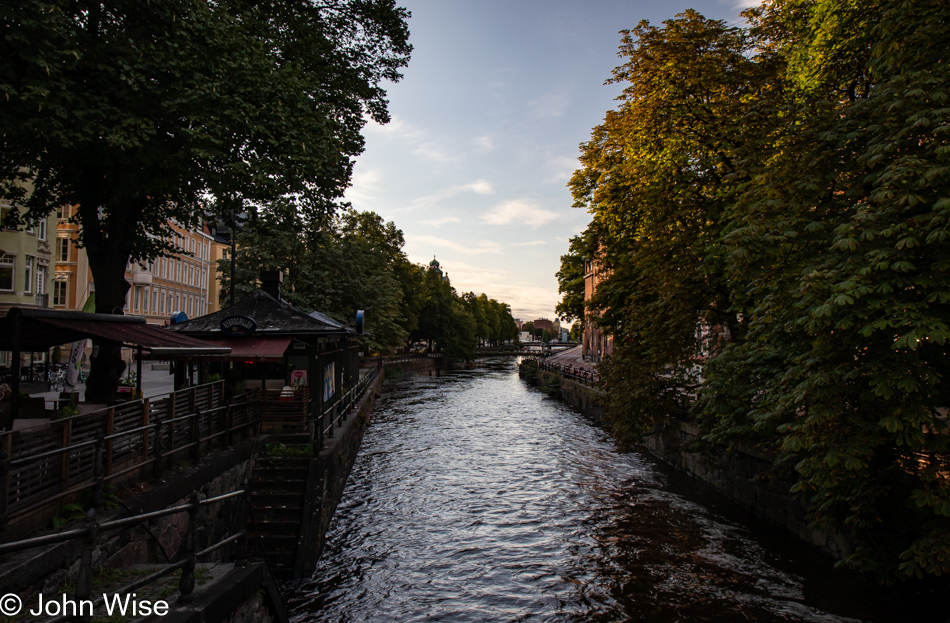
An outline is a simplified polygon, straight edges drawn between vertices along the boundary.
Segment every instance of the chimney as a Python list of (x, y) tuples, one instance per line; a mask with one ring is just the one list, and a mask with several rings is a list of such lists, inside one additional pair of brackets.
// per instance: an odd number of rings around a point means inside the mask
[(260, 271), (261, 290), (278, 300), (281, 300), (280, 291), (280, 284), (282, 283), (283, 275), (281, 271)]

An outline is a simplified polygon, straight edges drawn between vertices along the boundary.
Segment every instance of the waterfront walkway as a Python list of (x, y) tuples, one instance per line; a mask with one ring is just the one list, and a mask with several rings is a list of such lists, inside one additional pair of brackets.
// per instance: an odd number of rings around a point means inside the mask
[(562, 366), (571, 366), (576, 370), (585, 370), (591, 372), (596, 372), (596, 363), (582, 359), (582, 346), (578, 345), (573, 348), (554, 354), (544, 360), (545, 362), (559, 364)]

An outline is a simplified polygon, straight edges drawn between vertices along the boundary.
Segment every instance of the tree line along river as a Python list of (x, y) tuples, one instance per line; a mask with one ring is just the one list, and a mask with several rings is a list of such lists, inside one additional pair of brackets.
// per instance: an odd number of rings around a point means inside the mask
[(312, 579), (284, 585), (293, 621), (657, 621), (944, 621), (950, 614), (937, 612), (929, 593), (912, 597), (870, 585), (847, 573), (832, 571), (832, 561), (788, 534), (769, 527), (699, 483), (639, 453), (620, 453), (603, 431), (559, 402), (519, 381), (515, 360), (498, 358), (473, 369), (445, 373), (441, 377), (407, 376), (387, 383), (327, 537), (327, 547)]

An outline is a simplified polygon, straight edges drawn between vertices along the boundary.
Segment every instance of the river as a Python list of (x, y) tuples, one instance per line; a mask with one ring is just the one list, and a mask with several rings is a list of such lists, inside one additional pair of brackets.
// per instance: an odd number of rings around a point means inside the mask
[(514, 359), (500, 359), (438, 377), (410, 376), (387, 382), (327, 537), (328, 544), (312, 579), (285, 585), (293, 621), (651, 621), (839, 621), (942, 620), (916, 613), (850, 576), (830, 569), (832, 562), (784, 532), (769, 528), (703, 485), (640, 454), (619, 452), (603, 431), (564, 405), (519, 381)]

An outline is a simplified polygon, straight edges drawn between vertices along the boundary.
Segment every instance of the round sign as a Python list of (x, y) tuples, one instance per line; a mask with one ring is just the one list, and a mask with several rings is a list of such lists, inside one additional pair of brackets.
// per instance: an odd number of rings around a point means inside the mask
[(226, 318), (221, 321), (220, 326), (221, 331), (229, 336), (240, 337), (248, 336), (255, 333), (257, 326), (255, 319), (245, 316), (232, 316)]

